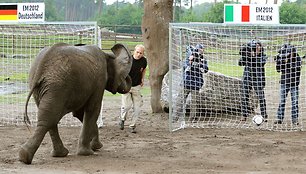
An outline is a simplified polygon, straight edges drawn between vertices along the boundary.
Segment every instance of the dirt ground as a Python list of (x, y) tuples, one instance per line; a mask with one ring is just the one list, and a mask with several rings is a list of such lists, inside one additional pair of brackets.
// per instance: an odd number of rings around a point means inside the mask
[(174, 132), (170, 132), (168, 128), (168, 114), (152, 114), (149, 102), (149, 97), (145, 97), (143, 111), (140, 117), (139, 124), (136, 134), (130, 133), (127, 126), (123, 131), (118, 128), (118, 115), (120, 112), (120, 96), (105, 97), (103, 111), (104, 127), (99, 128), (100, 138), (104, 146), (92, 156), (76, 156), (78, 138), (80, 131), (80, 127), (60, 127), (60, 132), (64, 145), (68, 148), (70, 152), (68, 156), (63, 158), (55, 158), (50, 156), (52, 145), (48, 133), (35, 155), (31, 165), (26, 165), (18, 161), (18, 148), (30, 137), (31, 133), (23, 126), (4, 126), (0, 127), (0, 174), (17, 173), (29, 174), (42, 173), (48, 174), (55, 173), (61, 174), (65, 173), (80, 174), (88, 173), (127, 174), (170, 174), (206, 173), (210, 174), (221, 173), (230, 173), (235, 174), (239, 173), (256, 174), (284, 173), (288, 174), (293, 173), (305, 173), (306, 169), (306, 140), (305, 132), (280, 132), (240, 129), (185, 129)]

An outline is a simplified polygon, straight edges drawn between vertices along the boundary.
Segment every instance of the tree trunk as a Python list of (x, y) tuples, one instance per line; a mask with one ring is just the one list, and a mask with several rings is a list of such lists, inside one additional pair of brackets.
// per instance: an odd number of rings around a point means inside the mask
[(173, 17), (172, 21), (176, 21), (176, 18), (175, 20), (176, 16), (176, 6), (177, 0), (174, 0), (173, 9)]
[(161, 99), (161, 92), (162, 82), (164, 75), (168, 72), (169, 68), (169, 23), (171, 22), (173, 14), (173, 0), (150, 0), (144, 1), (144, 13), (142, 21), (142, 32), (144, 44), (146, 49), (146, 53), (149, 67), (149, 77), (151, 92), (151, 106), (153, 113), (158, 113), (163, 112), (160, 99)]

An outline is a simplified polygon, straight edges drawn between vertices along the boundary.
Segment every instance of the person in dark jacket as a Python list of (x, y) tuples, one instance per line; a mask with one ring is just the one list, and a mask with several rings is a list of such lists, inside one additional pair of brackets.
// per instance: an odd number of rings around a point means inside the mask
[(281, 73), (280, 88), (280, 101), (277, 113), (277, 120), (273, 123), (278, 124), (282, 124), (284, 117), (286, 98), (288, 94), (289, 90), (291, 95), (292, 111), (291, 115), (292, 119), (292, 124), (297, 125), (299, 124), (298, 120), (299, 114), (298, 100), (299, 94), (299, 89), (301, 70), (301, 57), (298, 55), (297, 50), (293, 45), (288, 44), (284, 44), (280, 49), (277, 56), (276, 57), (276, 70)]
[(188, 90), (194, 90), (198, 91), (203, 85), (204, 81), (203, 76), (203, 72), (206, 73), (208, 72), (207, 60), (205, 59), (204, 58), (203, 54), (204, 50), (204, 46), (201, 44), (197, 44), (195, 48), (191, 46), (188, 46), (186, 52), (186, 59), (184, 65), (184, 88)]
[(264, 48), (262, 46), (261, 42), (254, 40), (252, 40), (241, 48), (239, 53), (241, 57), (238, 64), (240, 66), (244, 66), (243, 80), (242, 85), (242, 116), (241, 121), (246, 121), (247, 118), (250, 112), (249, 101), (249, 97), (251, 89), (254, 89), (260, 104), (260, 109), (261, 115), (266, 122), (268, 117), (266, 109), (266, 103), (264, 91), (265, 85), (265, 67), (264, 67), (266, 63), (267, 57), (264, 52)]
[(199, 91), (202, 87), (204, 83), (203, 73), (207, 73), (208, 71), (208, 66), (207, 61), (204, 57), (203, 52), (204, 54), (204, 47), (202, 44), (198, 44), (194, 47), (195, 46), (187, 46), (186, 53), (186, 59), (183, 66), (183, 90), (179, 93), (177, 103), (178, 111), (179, 118), (182, 118), (181, 114), (183, 113), (183, 108), (185, 108), (186, 104), (186, 100), (189, 94), (191, 95), (192, 101), (196, 101), (195, 105), (197, 106), (191, 106), (191, 112), (192, 114), (196, 114), (196, 113), (199, 108), (198, 104), (200, 99), (199, 96), (200, 96)]

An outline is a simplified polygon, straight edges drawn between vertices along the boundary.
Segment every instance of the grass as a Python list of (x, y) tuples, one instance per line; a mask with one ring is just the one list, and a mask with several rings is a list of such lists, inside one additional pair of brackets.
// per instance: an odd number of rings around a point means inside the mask
[(8, 76), (1, 75), (0, 78), (0, 82), (3, 82), (8, 80), (16, 82), (16, 81), (20, 81), (26, 83), (28, 79), (28, 74), (26, 73), (14, 73)]
[[(32, 60), (31, 60), (30, 56), (35, 56), (44, 45), (48, 45), (53, 42), (61, 42), (68, 38), (64, 38), (58, 37), (59, 38), (49, 37), (44, 39), (37, 37), (33, 36), (26, 39), (18, 38), (18, 36), (14, 38), (17, 39), (18, 45), (11, 46), (13, 45), (4, 37), (0, 37), (0, 41), (2, 46), (0, 53), (4, 53), (8, 57), (1, 57), (0, 62), (2, 69), (0, 72), (0, 83), (4, 84), (7, 83), (13, 83), (20, 82), (27, 83), (28, 79), (28, 73), (30, 65)], [(0, 103), (18, 104), (22, 101), (25, 101), (26, 97), (29, 94), (26, 92), (22, 93), (0, 95)], [(142, 42), (126, 41), (122, 41), (118, 40), (115, 42), (114, 40), (102, 40), (102, 47), (105, 52), (110, 51), (111, 47), (116, 43), (122, 43), (126, 45), (132, 51), (137, 44), (143, 44)], [(150, 95), (150, 88), (145, 86), (142, 90), (142, 94), (145, 96)], [(109, 97), (120, 97), (120, 94), (116, 94), (114, 95), (106, 91), (104, 96)], [(20, 59), (12, 58), (13, 55), (25, 55), (29, 57)], [(77, 37), (70, 37), (68, 42), (78, 42), (79, 38)], [(26, 46), (30, 45), (28, 44), (29, 40), (31, 43), (31, 48)], [(148, 69), (146, 75), (148, 80), (149, 73)], [(41, 43), (48, 39), (48, 43)], [(84, 41), (81, 43), (86, 43), (86, 40), (82, 40)]]
[(0, 103), (13, 104), (20, 104), (21, 102), (25, 103), (28, 93), (26, 92), (22, 93), (14, 94), (10, 94), (0, 95)]
[[(16, 37), (16, 39), (22, 43), (19, 47), (14, 48), (10, 46), (13, 43), (6, 43), (6, 39), (0, 37), (0, 41), (2, 41), (3, 48), (0, 52), (12, 54), (35, 55), (40, 50), (41, 46), (41, 42), (45, 40), (57, 42), (62, 42), (65, 38), (60, 37), (56, 38), (52, 36), (50, 37), (46, 36), (42, 37), (37, 37), (33, 36), (32, 35), (33, 39), (29, 38), (25, 39)], [(8, 78), (12, 81), (16, 81), (27, 82), (28, 74), (28, 70), (21, 70), (26, 72), (15, 72), (15, 70), (20, 71), (19, 68), (28, 69), (23, 66), (30, 66), (31, 60), (30, 58), (22, 59), (4, 58), (0, 58), (0, 63), (2, 63), (5, 70), (2, 70), (3, 74), (0, 74), (0, 83), (4, 83)], [(242, 77), (244, 67), (238, 66), (238, 60), (230, 60), (232, 59), (236, 59), (237, 56), (222, 62), (218, 62), (210, 60), (209, 63), (209, 70), (217, 72), (232, 77)], [(143, 42), (136, 41), (118, 40), (102, 40), (102, 47), (104, 51), (110, 51), (111, 47), (116, 43), (122, 43), (128, 46), (130, 50), (134, 49), (135, 45), (139, 44), (143, 44)], [(266, 76), (270, 78), (279, 78), (279, 73), (276, 73), (275, 67), (275, 63), (267, 63), (265, 68), (266, 72)], [(142, 94), (145, 96), (149, 96), (151, 93), (150, 87), (145, 86), (142, 90)], [(222, 50), (210, 47), (205, 51), (213, 53), (212, 54), (219, 51), (222, 55)], [(237, 50), (235, 48), (226, 50), (226, 54), (236, 54)], [(75, 36), (69, 36), (69, 41), (75, 42), (81, 39)], [(116, 96), (120, 96), (120, 94), (114, 95), (108, 92), (105, 92), (105, 96), (110, 97)], [(26, 48), (30, 40), (33, 48)], [(149, 66), (146, 73), (146, 81), (149, 76)], [(11, 70), (7, 70), (9, 66), (14, 66), (12, 72)], [(13, 96), (17, 94), (12, 94), (11, 98), (15, 98)], [(86, 41), (86, 37), (83, 41), (85, 43)], [(3, 75), (5, 73), (10, 75)], [(6, 97), (9, 95), (5, 95)]]
[(232, 65), (234, 64), (227, 63), (221, 62), (223, 63), (217, 62), (209, 62), (209, 70), (216, 72), (218, 72), (225, 75), (232, 77), (238, 77), (242, 76), (243, 71), (243, 67), (237, 65), (237, 66)]

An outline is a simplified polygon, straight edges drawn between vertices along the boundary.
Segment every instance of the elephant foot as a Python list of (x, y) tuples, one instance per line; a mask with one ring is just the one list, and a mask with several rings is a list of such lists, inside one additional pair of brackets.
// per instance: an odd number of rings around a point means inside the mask
[(89, 148), (90, 149), (84, 148), (79, 148), (78, 153), (77, 151), (77, 155), (86, 156), (93, 155), (94, 153), (94, 151), (93, 150)]
[(92, 150), (96, 151), (104, 146), (103, 145), (100, 141), (91, 141), (90, 145)]
[(68, 149), (67, 150), (64, 146), (62, 149), (58, 150), (52, 150), (51, 154), (53, 158), (54, 157), (66, 157), (67, 156), (69, 152)]
[(22, 147), (19, 151), (19, 161), (20, 161), (26, 164), (31, 164), (32, 162), (32, 161), (34, 154), (31, 154), (26, 150)]

